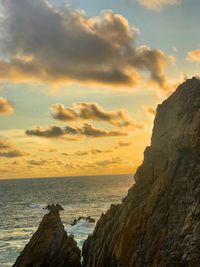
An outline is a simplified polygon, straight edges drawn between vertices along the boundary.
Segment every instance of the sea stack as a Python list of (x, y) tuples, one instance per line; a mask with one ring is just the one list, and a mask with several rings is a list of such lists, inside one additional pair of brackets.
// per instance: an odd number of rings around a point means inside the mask
[(59, 212), (61, 206), (57, 205), (47, 206), (50, 212), (44, 216), (42, 221), (39, 226), (39, 227), (23, 250), (13, 266), (14, 267), (80, 267), (81, 265), (80, 261), (81, 257), (81, 253), (76, 243), (72, 237), (68, 236), (65, 230), (60, 218)]
[(144, 155), (144, 161), (135, 174), (135, 184), (129, 191), (127, 196), (120, 205), (113, 206), (100, 218), (92, 235), (90, 235), (84, 245), (83, 249), (84, 267), (91, 267), (178, 267), (196, 267), (200, 266), (200, 80), (195, 77), (183, 83), (168, 99), (158, 106), (151, 142), (151, 146), (146, 148)]

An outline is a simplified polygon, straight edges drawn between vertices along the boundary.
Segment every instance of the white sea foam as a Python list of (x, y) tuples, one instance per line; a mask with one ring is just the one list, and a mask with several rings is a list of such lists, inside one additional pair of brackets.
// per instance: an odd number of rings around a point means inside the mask
[(82, 219), (81, 220), (76, 223), (78, 224), (71, 226), (72, 225), (68, 225), (66, 228), (66, 232), (67, 230), (68, 235), (72, 234), (74, 235), (74, 239), (76, 240), (79, 247), (80, 248), (82, 248), (84, 241), (87, 239), (88, 235), (92, 233), (95, 226), (95, 223), (91, 223), (86, 220)]
[(30, 208), (35, 209), (43, 209), (45, 206), (45, 204), (32, 204), (31, 203)]

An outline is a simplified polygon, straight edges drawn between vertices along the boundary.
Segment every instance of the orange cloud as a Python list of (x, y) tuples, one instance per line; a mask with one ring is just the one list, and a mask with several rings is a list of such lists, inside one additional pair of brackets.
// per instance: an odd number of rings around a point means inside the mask
[(118, 144), (119, 147), (123, 147), (130, 146), (132, 143), (131, 142), (119, 141)]
[(6, 150), (12, 148), (11, 144), (4, 140), (0, 140), (0, 150)]
[(200, 62), (200, 49), (196, 49), (198, 50), (195, 50), (188, 52), (187, 56), (187, 60), (193, 62)]
[(0, 115), (7, 115), (13, 113), (14, 109), (11, 103), (5, 98), (0, 97)]
[(154, 116), (156, 115), (156, 109), (154, 107), (150, 106), (144, 106), (144, 110), (149, 114), (150, 114)]

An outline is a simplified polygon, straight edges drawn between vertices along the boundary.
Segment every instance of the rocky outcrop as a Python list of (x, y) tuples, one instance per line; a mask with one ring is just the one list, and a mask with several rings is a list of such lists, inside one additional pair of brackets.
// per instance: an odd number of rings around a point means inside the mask
[(200, 80), (195, 77), (182, 84), (168, 99), (158, 106), (157, 113), (154, 124), (151, 146), (146, 148), (144, 155), (144, 161), (141, 167), (137, 171), (135, 178), (136, 183), (129, 191), (127, 196), (120, 205), (112, 205), (109, 211), (100, 218), (93, 233), (85, 242), (83, 250), (84, 267), (148, 267), (152, 266), (169, 267), (196, 267), (200, 266)]
[(56, 211), (54, 212), (59, 211), (57, 212), (64, 210), (64, 208), (59, 204), (49, 204), (43, 209), (46, 209), (50, 211)]
[(52, 205), (47, 208), (51, 211), (44, 216), (42, 221), (39, 226), (39, 227), (23, 250), (13, 266), (14, 267), (80, 267), (80, 251), (72, 237), (68, 236), (64, 229), (60, 218), (59, 211), (61, 208), (61, 206)]

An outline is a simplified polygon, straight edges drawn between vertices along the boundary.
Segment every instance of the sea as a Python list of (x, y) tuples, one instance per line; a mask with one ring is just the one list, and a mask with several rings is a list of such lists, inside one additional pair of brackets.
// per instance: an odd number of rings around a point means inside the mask
[(71, 223), (80, 216), (91, 216), (96, 221), (100, 218), (101, 214), (106, 212), (110, 205), (120, 203), (123, 197), (127, 194), (128, 190), (134, 183), (134, 179), (133, 175), (105, 175), (103, 176), (89, 176), (71, 177), (49, 178), (22, 179), (8, 180), (0, 180), (0, 267), (9, 267), (13, 265), (19, 254), (30, 239), (32, 235), (36, 230), (44, 215), (47, 211), (45, 208), (47, 204), (58, 203), (62, 205), (64, 209), (61, 213), (62, 222), (68, 234), (73, 234), (78, 246), (81, 248), (85, 239), (91, 234), (95, 226), (95, 223), (89, 223), (83, 219), (76, 225), (71, 227)]

